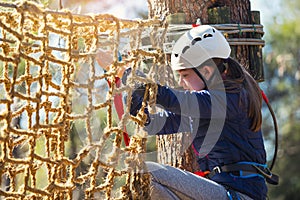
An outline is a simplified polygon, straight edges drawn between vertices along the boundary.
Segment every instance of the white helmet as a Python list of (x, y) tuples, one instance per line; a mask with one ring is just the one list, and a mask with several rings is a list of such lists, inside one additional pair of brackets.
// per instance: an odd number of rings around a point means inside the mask
[(173, 70), (177, 70), (197, 67), (203, 63), (207, 60), (211, 58), (220, 58), (227, 59), (230, 55), (231, 49), (227, 41), (221, 32), (217, 30), (213, 27), (208, 25), (200, 25), (200, 26), (193, 28), (180, 37), (177, 41), (172, 51), (171, 60), (171, 66)]

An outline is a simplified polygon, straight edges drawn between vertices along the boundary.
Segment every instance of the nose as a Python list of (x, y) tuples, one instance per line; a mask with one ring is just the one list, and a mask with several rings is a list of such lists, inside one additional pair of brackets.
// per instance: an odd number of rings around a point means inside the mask
[(181, 87), (185, 87), (183, 86), (185, 85), (183, 79), (181, 75), (179, 75), (179, 78), (178, 83)]

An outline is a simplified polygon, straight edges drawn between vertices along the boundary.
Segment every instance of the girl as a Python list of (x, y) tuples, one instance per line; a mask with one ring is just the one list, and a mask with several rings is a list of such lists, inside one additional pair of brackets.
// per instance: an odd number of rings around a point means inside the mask
[[(203, 25), (187, 31), (175, 44), (171, 58), (171, 66), (179, 75), (179, 83), (185, 91), (177, 90), (158, 85), (158, 90), (156, 103), (166, 111), (148, 116), (148, 121), (144, 129), (150, 134), (168, 134), (180, 132), (191, 132), (193, 136), (192, 144), (198, 157), (198, 163), (204, 177), (172, 167), (152, 162), (146, 163), (152, 176), (151, 186), (152, 190), (151, 199), (212, 199), (216, 200), (239, 199), (266, 199), (267, 193), (266, 179), (273, 178), (266, 165), (266, 154), (261, 130), (262, 118), (261, 110), (262, 102), (261, 92), (255, 80), (246, 72), (242, 66), (230, 57), (230, 46), (222, 34), (214, 28), (208, 25)], [(133, 92), (131, 114), (135, 115), (140, 107), (145, 87), (141, 87)]]
[[(214, 28), (208, 25), (202, 25), (187, 31), (176, 43), (171, 54), (171, 67), (179, 76), (179, 85), (185, 90), (177, 90), (158, 85), (157, 90), (156, 104), (165, 110), (156, 114), (148, 114), (148, 119), (145, 125), (145, 129), (150, 135), (169, 134), (181, 132), (191, 132), (193, 137), (191, 142), (197, 156), (197, 161), (201, 170), (201, 176), (169, 166), (147, 161), (147, 166), (152, 178), (151, 183), (151, 199), (209, 199), (216, 200), (239, 199), (251, 199), (264, 200), (267, 196), (267, 188), (266, 181), (273, 184), (278, 184), (278, 177), (269, 171), (266, 164), (266, 154), (261, 130), (262, 118), (261, 110), (262, 104), (261, 92), (257, 83), (244, 69), (241, 65), (230, 57), (230, 46), (222, 34)], [(141, 103), (144, 96), (145, 86), (141, 86), (133, 92), (130, 113), (135, 116), (141, 107)], [(100, 51), (97, 56), (97, 60), (100, 66), (108, 66), (112, 61), (111, 55), (107, 52)], [(123, 77), (128, 77), (128, 69)], [(122, 69), (120, 74), (123, 74), (125, 69)]]

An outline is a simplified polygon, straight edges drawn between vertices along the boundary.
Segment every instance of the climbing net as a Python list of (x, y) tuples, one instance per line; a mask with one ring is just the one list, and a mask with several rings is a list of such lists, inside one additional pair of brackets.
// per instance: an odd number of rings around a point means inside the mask
[[(138, 127), (145, 122), (141, 114), (134, 118), (128, 114), (128, 106), (125, 107), (125, 114), (118, 119), (114, 107), (114, 97), (120, 93), (131, 95), (130, 81), (150, 82), (154, 80), (162, 82), (171, 74), (164, 63), (164, 56), (161, 46), (166, 30), (165, 23), (159, 19), (137, 20), (123, 20), (107, 14), (91, 15), (77, 15), (65, 10), (58, 11), (48, 10), (36, 4), (28, 2), (10, 3), (0, 2), (0, 171), (1, 183), (0, 196), (9, 199), (30, 199), (35, 198), (58, 199), (148, 199), (149, 175), (145, 171), (143, 154), (146, 150), (146, 137)], [(118, 68), (126, 65), (132, 67), (133, 71), (142, 66), (147, 77), (137, 77), (133, 72), (128, 85), (119, 87), (115, 76)], [(112, 51), (114, 60), (108, 71), (104, 71), (95, 61), (96, 52), (100, 48)], [(127, 126), (131, 136), (129, 146), (125, 146), (122, 141), (122, 135)], [(150, 95), (155, 93), (155, 88), (148, 87)], [(118, 60), (118, 53), (124, 54), (123, 61)], [(126, 105), (130, 105), (130, 98), (127, 98)], [(144, 49), (145, 44), (148, 48)]]

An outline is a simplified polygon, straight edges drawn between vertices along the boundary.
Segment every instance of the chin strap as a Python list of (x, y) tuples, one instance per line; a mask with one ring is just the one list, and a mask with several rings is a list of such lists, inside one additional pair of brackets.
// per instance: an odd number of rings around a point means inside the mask
[(199, 71), (198, 72), (197, 68), (192, 68), (193, 70), (200, 78), (204, 83), (205, 84), (205, 88), (203, 89), (208, 89), (206, 81)]

